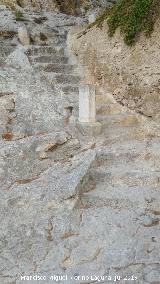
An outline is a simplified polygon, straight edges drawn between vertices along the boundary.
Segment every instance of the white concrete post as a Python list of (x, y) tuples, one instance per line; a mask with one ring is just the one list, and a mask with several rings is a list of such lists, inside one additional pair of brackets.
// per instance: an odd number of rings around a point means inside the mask
[(90, 14), (88, 18), (89, 22), (89, 24), (91, 24), (95, 22), (96, 20), (96, 14), (92, 13), (93, 14)]
[(84, 123), (94, 123), (96, 120), (96, 106), (95, 99), (96, 101), (95, 92), (95, 87), (92, 85), (84, 85), (79, 87), (79, 122)]
[(79, 87), (79, 118), (77, 124), (77, 126), (82, 135), (89, 136), (95, 136), (100, 134), (102, 129), (101, 124), (98, 122), (96, 122), (96, 96), (95, 87), (92, 85), (84, 85)]
[(22, 45), (29, 45), (30, 43), (30, 38), (27, 30), (25, 26), (22, 26), (18, 28), (18, 35), (19, 41), (20, 41)]

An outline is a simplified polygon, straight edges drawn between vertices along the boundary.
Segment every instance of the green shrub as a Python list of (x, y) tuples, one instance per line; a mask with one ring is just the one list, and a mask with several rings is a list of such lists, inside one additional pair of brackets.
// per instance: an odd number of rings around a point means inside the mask
[(16, 21), (24, 21), (25, 20), (22, 12), (20, 11), (16, 11), (15, 14)]
[(108, 30), (109, 36), (113, 36), (117, 28), (119, 27), (122, 34), (123, 34), (125, 43), (128, 45), (133, 45), (141, 31), (145, 31), (146, 35), (150, 35), (153, 30), (155, 21), (160, 14), (160, 0), (118, 0), (116, 4), (110, 9), (106, 9), (97, 19), (95, 23), (97, 27), (101, 27), (106, 19), (107, 19), (109, 29)]

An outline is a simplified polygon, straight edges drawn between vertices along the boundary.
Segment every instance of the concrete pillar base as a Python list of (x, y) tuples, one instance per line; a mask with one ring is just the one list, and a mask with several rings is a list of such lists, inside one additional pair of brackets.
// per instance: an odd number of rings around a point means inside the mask
[(96, 136), (100, 135), (102, 131), (102, 127), (101, 123), (97, 122), (89, 123), (76, 121), (78, 122), (76, 124), (79, 131), (83, 136)]

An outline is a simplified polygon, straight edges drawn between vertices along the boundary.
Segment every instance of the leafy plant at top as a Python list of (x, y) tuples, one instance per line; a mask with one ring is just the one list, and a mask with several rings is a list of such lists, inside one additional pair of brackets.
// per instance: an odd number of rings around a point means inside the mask
[(25, 20), (22, 12), (20, 11), (16, 11), (15, 14), (16, 21), (24, 21)]
[(135, 42), (140, 32), (143, 31), (148, 35), (150, 35), (154, 28), (154, 24), (156, 20), (160, 14), (160, 0), (118, 0), (116, 4), (110, 9), (106, 9), (97, 19), (95, 23), (97, 27), (101, 27), (106, 19), (107, 19), (109, 30), (108, 28), (108, 32), (109, 36), (113, 36), (117, 28), (119, 27), (122, 34), (123, 34), (125, 43), (128, 45), (133, 45)]

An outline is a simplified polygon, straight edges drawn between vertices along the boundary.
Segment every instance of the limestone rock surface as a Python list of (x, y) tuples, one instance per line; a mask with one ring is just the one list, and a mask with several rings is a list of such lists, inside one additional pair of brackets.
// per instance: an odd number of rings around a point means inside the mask
[(31, 68), (30, 63), (26, 54), (25, 53), (26, 49), (20, 46), (19, 46), (7, 57), (6, 62), (6, 63), (8, 66), (12, 66), (14, 68), (29, 69)]
[(61, 0), (63, 1), (55, 0), (17, 0), (0, 0), (0, 4), (4, 4), (13, 9), (17, 9), (26, 8), (32, 11), (32, 10), (39, 11), (53, 11), (65, 13), (74, 15), (79, 14), (84, 14), (89, 10), (104, 8), (112, 5), (116, 0), (99, 0), (101, 1), (93, 0)]
[(120, 104), (145, 115), (151, 118), (159, 123), (160, 119), (160, 103), (159, 80), (160, 80), (158, 60), (159, 56), (159, 44), (160, 40), (159, 36), (160, 32), (160, 23), (158, 20), (155, 25), (155, 29), (150, 38), (146, 38), (145, 35), (142, 35), (135, 46), (127, 48), (118, 30), (112, 38), (108, 37), (107, 32), (108, 28), (105, 22), (102, 29), (95, 28), (87, 29), (85, 33), (83, 28), (74, 28), (72, 29), (68, 38), (68, 45), (72, 51), (76, 56), (82, 67), (85, 75), (84, 79), (86, 83), (92, 83), (97, 85), (97, 92), (110, 93)]
[[(159, 239), (160, 231), (160, 212), (159, 208), (160, 202), (159, 188), (160, 184), (160, 157), (159, 138), (156, 127), (151, 130), (151, 124), (140, 115), (117, 103), (113, 98), (112, 94), (107, 92), (103, 84), (96, 94), (96, 119), (101, 126), (101, 133), (95, 137), (81, 135), (76, 123), (78, 116), (78, 103), (79, 87), (89, 73), (84, 73), (74, 55), (67, 48), (67, 36), (72, 26), (85, 25), (87, 19), (54, 12), (39, 12), (23, 10), (25, 25), (32, 39), (30, 46), (23, 46), (19, 43), (17, 31), (20, 24), (15, 19), (12, 11), (0, 5), (0, 27), (6, 27), (7, 31), (0, 39), (0, 148), (0, 284), (10, 284), (57, 283), (57, 276), (67, 275), (66, 284), (85, 283), (122, 283), (152, 284), (159, 283), (160, 267), (160, 243)], [(95, 65), (93, 58), (86, 53), (86, 67), (90, 58), (90, 66)], [(36, 281), (37, 274), (46, 278), (42, 281)], [(86, 42), (83, 41), (82, 51), (90, 46), (85, 47)], [(77, 49), (77, 55), (81, 55), (81, 51)], [(59, 284), (64, 284), (63, 280), (59, 279)], [(103, 53), (101, 60), (106, 60)], [(90, 53), (93, 54), (91, 44)]]

